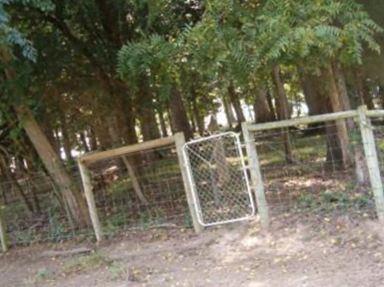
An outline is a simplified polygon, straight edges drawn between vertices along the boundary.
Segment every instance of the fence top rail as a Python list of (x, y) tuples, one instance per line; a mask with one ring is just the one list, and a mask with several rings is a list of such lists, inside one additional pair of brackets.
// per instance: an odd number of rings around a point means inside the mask
[(89, 153), (82, 155), (78, 159), (81, 163), (88, 164), (98, 161), (110, 158), (119, 157), (119, 156), (131, 154), (137, 152), (166, 146), (175, 143), (175, 135), (166, 137), (134, 144), (113, 149), (99, 152)]
[(384, 110), (382, 109), (378, 110), (368, 110), (366, 113), (367, 116), (370, 117), (384, 117)]
[(292, 119), (266, 123), (254, 124), (244, 123), (249, 131), (253, 132), (257, 131), (282, 128), (294, 126), (309, 124), (337, 120), (349, 118), (353, 118), (358, 116), (358, 112), (355, 110), (351, 110), (349, 111), (345, 111), (318, 115), (302, 117)]

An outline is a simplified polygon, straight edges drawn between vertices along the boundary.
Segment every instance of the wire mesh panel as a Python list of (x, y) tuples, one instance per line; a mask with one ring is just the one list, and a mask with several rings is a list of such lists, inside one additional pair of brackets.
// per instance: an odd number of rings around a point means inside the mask
[(372, 124), (370, 128), (374, 129), (373, 130), (377, 152), (378, 159), (382, 178), (384, 174), (384, 122), (382, 118), (372, 118)]
[(124, 230), (148, 228), (166, 226), (191, 226), (191, 221), (188, 210), (186, 198), (175, 146), (172, 145), (141, 151), (99, 161), (88, 166), (91, 174), (93, 190), (96, 205), (105, 236), (110, 237)]
[(2, 181), (0, 176), (0, 210), (6, 227), (8, 244), (12, 246), (15, 245), (24, 245), (41, 242), (61, 242), (76, 237), (76, 238), (85, 237), (92, 233), (86, 228), (78, 228), (70, 220), (67, 214), (65, 205), (56, 187), (50, 178), (44, 173), (28, 174), (28, 176), (15, 173), (13, 179)]
[(263, 179), (266, 198), (271, 216), (287, 215), (293, 213), (311, 213), (329, 218), (333, 215), (342, 214), (374, 216), (374, 203), (366, 167), (362, 142), (358, 124), (349, 118), (345, 123), (347, 128), (346, 143), (343, 150), (337, 124), (331, 121), (309, 125), (301, 125), (293, 126), (288, 129), (275, 129), (258, 131), (253, 133), (253, 141), (257, 148)]
[(184, 155), (186, 159), (190, 182), (194, 197), (195, 205), (200, 223), (205, 226), (227, 223), (247, 219), (254, 215), (255, 208), (249, 186), (239, 139), (235, 133), (225, 133), (192, 141), (184, 145)]

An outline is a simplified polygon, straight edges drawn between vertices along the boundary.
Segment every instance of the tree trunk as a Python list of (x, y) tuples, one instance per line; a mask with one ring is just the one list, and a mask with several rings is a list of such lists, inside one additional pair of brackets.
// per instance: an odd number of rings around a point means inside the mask
[(157, 122), (154, 107), (150, 108), (142, 106), (140, 108), (139, 115), (139, 119), (141, 130), (142, 135), (144, 141), (160, 138), (160, 133)]
[(235, 90), (235, 88), (233, 84), (233, 82), (231, 82), (228, 87), (228, 94), (230, 101), (232, 104), (234, 108), (237, 120), (239, 126), (243, 123), (241, 122), (245, 122), (245, 117), (242, 109), (241, 102), (238, 95)]
[(138, 179), (136, 175), (137, 173), (134, 167), (128, 158), (129, 157), (123, 156), (122, 159), (132, 183), (133, 188), (136, 194), (139, 199), (144, 205), (148, 205), (149, 203), (143, 193)]
[(233, 126), (233, 124), (236, 120), (233, 112), (232, 107), (230, 103), (228, 103), (227, 99), (224, 95), (222, 99), (223, 101), (223, 105), (227, 120), (229, 128), (232, 128)]
[(148, 86), (147, 79), (143, 78), (141, 82), (141, 86), (139, 92), (139, 97), (137, 107), (138, 116), (143, 137), (144, 141), (160, 138), (160, 133), (157, 122), (156, 115), (156, 110), (154, 106), (153, 99), (150, 91), (150, 87)]
[[(128, 175), (131, 180), (134, 191), (143, 204), (147, 205), (149, 203), (143, 194), (143, 193), (137, 177), (137, 173), (134, 166), (135, 166), (136, 159), (135, 157), (131, 160), (126, 156), (122, 156), (121, 158), (123, 162), (128, 173)], [(110, 129), (110, 135), (114, 146), (118, 145), (119, 143), (119, 137), (117, 132), (115, 128), (111, 124)]]
[(381, 109), (384, 109), (384, 87), (383, 85), (379, 85), (378, 88), (378, 98), (380, 102)]
[(123, 140), (120, 136), (119, 132), (119, 129), (116, 116), (110, 116), (105, 119), (107, 124), (108, 129), (108, 133), (111, 140), (112, 146), (113, 147), (121, 146), (123, 144)]
[(370, 110), (374, 109), (374, 105), (372, 95), (371, 95), (365, 79), (364, 74), (361, 67), (356, 69), (354, 74), (355, 80), (356, 91), (360, 100), (361, 103), (366, 105), (369, 110)]
[(79, 135), (82, 146), (83, 146), (84, 150), (86, 153), (90, 152), (90, 149), (87, 142), (86, 131), (80, 131)]
[(72, 217), (73, 222), (76, 222), (78, 226), (83, 227), (89, 225), (89, 219), (86, 205), (81, 193), (65, 169), (56, 153), (54, 151), (52, 147), (28, 108), (24, 107), (15, 107), (17, 114), (22, 125), (40, 157), (46, 169), (50, 174), (56, 185), (58, 187)]
[(267, 89), (266, 97), (269, 108), (269, 110), (270, 110), (273, 117), (273, 121), (276, 121), (277, 119), (275, 105), (274, 107), (272, 96), (270, 91), (268, 90)]
[[(110, 93), (111, 100), (113, 99), (112, 107), (115, 111), (113, 115), (108, 115), (107, 118), (110, 124), (107, 126), (108, 134), (111, 135), (110, 125), (113, 125), (114, 132), (117, 138), (110, 143), (114, 145), (129, 144), (134, 144), (138, 142), (138, 139), (136, 131), (136, 120), (135, 113), (133, 109), (133, 102), (130, 95), (127, 95), (126, 90), (116, 89)], [(156, 121), (155, 112), (153, 109), (152, 99), (147, 87), (143, 84), (142, 88), (140, 91), (141, 95), (138, 100), (137, 105), (137, 113), (144, 116), (140, 119), (140, 123), (145, 124), (144, 130), (142, 130), (144, 140), (147, 140), (160, 137), (160, 136)], [(99, 137), (98, 136), (100, 142), (106, 140)]]
[(185, 108), (179, 89), (175, 86), (173, 86), (171, 90), (171, 96), (169, 105), (170, 109), (171, 116), (171, 120), (173, 124), (174, 130), (176, 132), (183, 132), (185, 136), (186, 140), (190, 139), (193, 137)]
[(116, 96), (117, 99), (116, 104), (116, 108), (119, 112), (119, 117), (118, 121), (119, 125), (119, 134), (126, 144), (134, 144), (138, 142), (138, 139), (136, 131), (136, 119), (135, 112), (133, 108), (133, 103), (131, 95), (127, 95), (125, 91), (120, 91)]
[(41, 126), (44, 132), (47, 136), (47, 138), (49, 142), (52, 146), (56, 152), (59, 157), (60, 159), (61, 157), (61, 151), (59, 138), (56, 136), (57, 134), (55, 130), (52, 126), (50, 122), (51, 120), (44, 115), (44, 120)]
[[(41, 208), (39, 200), (37, 195), (38, 191), (38, 187), (37, 189), (34, 183), (33, 185), (33, 180), (31, 176), (30, 175), (30, 171), (29, 166), (30, 168), (31, 164), (29, 164), (28, 159), (21, 158), (20, 161), (21, 163), (19, 169), (25, 182), (24, 186), (27, 192), (25, 193), (30, 194), (31, 200), (33, 203), (33, 209), (34, 213), (41, 214)], [(23, 163), (25, 162), (26, 164)]]
[(93, 126), (92, 130), (93, 130), (95, 134), (95, 139), (97, 136), (99, 146), (101, 150), (105, 150), (112, 147), (112, 141), (110, 136), (110, 132), (108, 126), (107, 120), (105, 120), (101, 118), (97, 118), (93, 124)]
[[(291, 118), (290, 117), (288, 100), (285, 91), (282, 79), (280, 73), (280, 67), (276, 65), (273, 69), (273, 78), (276, 89), (276, 93), (277, 95), (276, 99), (278, 110), (278, 114), (279, 120), (283, 120)], [(293, 158), (292, 149), (290, 141), (289, 129), (286, 128), (282, 130), (286, 162), (291, 163), (293, 162)]]
[(272, 113), (269, 108), (269, 106), (267, 100), (267, 91), (263, 88), (257, 88), (257, 94), (255, 98), (254, 105), (255, 122), (258, 123), (269, 122), (274, 120), (274, 117)]
[[(30, 189), (32, 193), (33, 198), (36, 211), (41, 213), (41, 209), (39, 200), (38, 195), (40, 187), (36, 183), (33, 179), (34, 176), (33, 171), (41, 171), (45, 181), (49, 181), (50, 183), (54, 182), (51, 177), (48, 173), (41, 161), (41, 159), (38, 154), (30, 140), (24, 131), (22, 138), (22, 143), (25, 150), (24, 154), (26, 155), (24, 159), (26, 164), (23, 171), (28, 179), (30, 184)], [(68, 217), (68, 218), (72, 218), (64, 204), (63, 198), (59, 190), (56, 187), (51, 190), (53, 194), (60, 206), (61, 210), (65, 211)], [(73, 222), (71, 220), (70, 224), (73, 226)]]
[(333, 171), (337, 171), (339, 166), (342, 159), (342, 150), (340, 145), (340, 141), (338, 136), (337, 127), (331, 122), (326, 122), (325, 124), (326, 136), (326, 161), (327, 165), (331, 167)]
[(351, 103), (348, 94), (345, 78), (343, 70), (339, 63), (334, 62), (332, 65), (332, 68), (336, 83), (338, 91), (340, 96), (340, 100), (343, 110), (350, 110), (351, 108)]
[(187, 111), (188, 109), (187, 115), (189, 119), (191, 131), (193, 135), (197, 130), (197, 124), (195, 120), (191, 103), (188, 102), (186, 105), (187, 105)]
[[(336, 78), (331, 65), (329, 65), (325, 71), (326, 75), (328, 92), (331, 106), (333, 112), (339, 112), (344, 110), (345, 103), (338, 89), (337, 82)], [(345, 120), (337, 120), (336, 123), (336, 128), (338, 137), (340, 144), (341, 154), (341, 164), (344, 168), (348, 166), (351, 161), (350, 156), (348, 151), (349, 139), (347, 127)]]
[(289, 110), (289, 104), (284, 87), (284, 84), (281, 77), (280, 67), (276, 65), (273, 69), (273, 78), (276, 89), (276, 95), (277, 93), (276, 101), (278, 104), (278, 112), (279, 120), (291, 119), (290, 118), (291, 116)]
[(34, 209), (32, 204), (21, 186), (18, 182), (14, 175), (9, 169), (9, 167), (6, 162), (3, 156), (0, 155), (0, 171), (6, 176), (7, 180), (7, 181), (11, 182), (14, 187), (16, 189), (28, 210), (31, 214), (34, 213)]
[(158, 113), (160, 125), (162, 136), (163, 137), (167, 137), (168, 135), (167, 127), (164, 115), (163, 109), (159, 107), (158, 109)]
[(98, 145), (96, 135), (92, 126), (89, 126), (88, 130), (87, 128), (87, 133), (89, 140), (89, 149), (90, 151), (94, 151), (98, 149)]
[[(305, 72), (305, 70), (301, 67), (299, 67), (298, 70), (300, 78), (300, 82), (303, 92), (305, 100), (308, 110), (308, 116), (317, 115), (332, 112), (332, 110), (329, 105), (329, 98), (326, 91), (323, 91), (320, 86), (321, 82), (318, 77)], [(330, 145), (333, 140), (331, 140), (331, 135), (332, 131), (328, 123), (316, 123), (308, 125), (308, 126), (305, 132), (308, 135), (314, 134), (318, 134), (325, 131), (328, 136), (326, 137), (330, 139), (327, 143), (327, 151), (330, 151)], [(331, 162), (333, 157), (331, 153), (328, 153), (327, 162)]]
[(220, 138), (216, 138), (213, 143), (213, 147), (212, 156), (215, 162), (216, 168), (210, 170), (212, 180), (213, 184), (213, 193), (214, 201), (217, 207), (218, 207), (223, 196), (227, 195), (226, 188), (228, 185), (228, 181), (231, 179), (229, 162), (227, 161), (225, 147), (223, 142)]
[(198, 131), (200, 136), (202, 136), (204, 135), (205, 129), (204, 116), (201, 115), (201, 112), (199, 108), (194, 94), (193, 93), (192, 105), (193, 113), (197, 126)]
[(8, 180), (6, 178), (1, 172), (1, 168), (0, 170), (0, 191), (2, 199), (2, 203), (5, 205), (9, 204), (8, 203), (8, 201), (7, 192), (5, 190), (4, 186), (4, 182)]
[[(365, 160), (362, 143), (360, 142), (353, 142), (352, 140), (352, 145), (355, 168), (356, 178), (359, 184), (365, 184), (368, 180), (368, 168)], [(351, 105), (347, 91), (347, 88), (343, 71), (339, 63), (333, 63), (332, 67), (336, 79), (338, 90), (342, 100), (342, 105), (344, 110), (351, 110)], [(348, 131), (352, 132), (359, 133), (354, 123), (353, 119), (346, 119)], [(373, 109), (373, 104), (371, 100), (372, 107)]]
[[(334, 122), (328, 122), (330, 121), (324, 123), (324, 127), (326, 135), (326, 161), (327, 165), (331, 167), (335, 170), (337, 165), (339, 167), (342, 162), (342, 155), (341, 146), (336, 126)], [(321, 114), (326, 113), (333, 113), (332, 107), (330, 102), (329, 91), (324, 85), (325, 84), (319, 85), (316, 83), (325, 83), (329, 80), (324, 76), (323, 72), (321, 76), (317, 81), (312, 82), (316, 95), (316, 97), (312, 98), (308, 101), (309, 108)]]
[(322, 114), (326, 112), (324, 108), (324, 100), (325, 100), (318, 91), (317, 82), (319, 81), (315, 77), (306, 73), (305, 72), (303, 68), (299, 67), (298, 69), (300, 77), (300, 83), (303, 90), (304, 97), (308, 108), (308, 114), (311, 115), (315, 115)]

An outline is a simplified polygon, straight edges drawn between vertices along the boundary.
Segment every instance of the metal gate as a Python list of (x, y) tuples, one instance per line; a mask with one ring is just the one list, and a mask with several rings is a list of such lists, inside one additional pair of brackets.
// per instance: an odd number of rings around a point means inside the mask
[(232, 132), (228, 132), (207, 137), (191, 141), (185, 144), (183, 148), (183, 152), (187, 165), (188, 176), (199, 221), (203, 226), (209, 226), (227, 223), (249, 219), (255, 214), (255, 207), (250, 188), (242, 151), (240, 141), (238, 135)]

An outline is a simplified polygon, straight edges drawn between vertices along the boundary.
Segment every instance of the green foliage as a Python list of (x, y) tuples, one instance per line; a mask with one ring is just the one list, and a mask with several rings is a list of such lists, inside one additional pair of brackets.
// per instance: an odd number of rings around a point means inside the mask
[(111, 237), (119, 233), (126, 223), (126, 216), (124, 213), (120, 212), (108, 217), (103, 226), (103, 231), (107, 236), (111, 236)]
[(110, 273), (112, 278), (111, 279), (113, 280), (124, 279), (125, 274), (126, 276), (127, 271), (124, 266), (125, 265), (114, 261), (108, 266), (108, 270)]
[(55, 206), (57, 207), (50, 208), (48, 211), (48, 216), (49, 228), (47, 236), (54, 242), (59, 242), (69, 237), (68, 233), (68, 224), (65, 220), (63, 223), (63, 219), (60, 215), (60, 211), (59, 206)]
[[(233, 86), (241, 99), (253, 104), (259, 87), (264, 87), (273, 92), (270, 76), (272, 66), (281, 65), (288, 97), (302, 102), (300, 78), (296, 70), (297, 66), (316, 71), (331, 62), (341, 62), (346, 67), (362, 63), (365, 51), (381, 52), (376, 38), (383, 31), (354, 0), (250, 0), (244, 1), (222, 0), (130, 0), (104, 1), (0, 0), (0, 52), (6, 51), (11, 57), (2, 60), (0, 65), (3, 77), (5, 69), (11, 68), (15, 77), (2, 80), (0, 86), (0, 144), (9, 150), (13, 161), (20, 158), (29, 162), (35, 161), (35, 156), (12, 110), (13, 105), (21, 103), (33, 108), (47, 133), (62, 146), (63, 122), (67, 124), (71, 148), (81, 151), (78, 136), (94, 133), (100, 142), (99, 148), (109, 148), (110, 142), (101, 143), (101, 139), (108, 137), (110, 125), (100, 127), (100, 119), (115, 117), (117, 129), (131, 123), (134, 127), (140, 116), (141, 98), (143, 94), (149, 95), (144, 104), (151, 102), (156, 113), (163, 112), (167, 121), (167, 111), (171, 89), (177, 88), (186, 104), (191, 120), (198, 111), (202, 118), (218, 109), (220, 98), (227, 98), (229, 84)], [(50, 237), (57, 242), (70, 234), (67, 225), (58, 214), (59, 207), (53, 205), (48, 220), (53, 228), (48, 231)], [(302, 204), (311, 208), (317, 206), (350, 205), (349, 200), (337, 194), (327, 194), (318, 198), (302, 198)], [(107, 233), (114, 233), (127, 222), (124, 213), (117, 212), (105, 221)], [(109, 194), (118, 200), (123, 199), (129, 181), (121, 181), (110, 187)], [(299, 147), (297, 159), (310, 160), (319, 151), (307, 146)], [(21, 241), (33, 240), (37, 235), (33, 230), (18, 234)], [(285, 158), (275, 152), (267, 155), (266, 161), (279, 163)], [(142, 213), (140, 219), (144, 227), (152, 223), (150, 214)], [(119, 134), (121, 145), (131, 140)], [(161, 209), (157, 211), (159, 222), (165, 217)], [(368, 201), (360, 197), (356, 205), (364, 205)], [(186, 215), (185, 221), (190, 223), (190, 218)]]
[(80, 272), (78, 271), (84, 272), (88, 270), (93, 270), (104, 266), (106, 267), (111, 265), (113, 261), (112, 261), (108, 259), (102, 254), (98, 252), (94, 252), (89, 255), (82, 256), (78, 256), (66, 262), (65, 263), (63, 267), (63, 272), (68, 274), (71, 273), (76, 272)]
[(5, 8), (11, 4), (15, 4), (28, 5), (33, 8), (38, 8), (44, 11), (48, 11), (53, 10), (54, 6), (52, 2), (48, 0), (0, 0), (0, 45), (1, 49), (6, 49), (16, 47), (18, 47), (25, 58), (36, 62), (37, 52), (33, 46), (31, 41), (27, 40), (21, 32), (17, 29), (13, 27), (11, 23), (9, 14)]
[(143, 78), (149, 78), (152, 87), (166, 89), (167, 93), (170, 87), (177, 79), (176, 64), (178, 55), (177, 44), (166, 40), (163, 36), (158, 35), (151, 35), (148, 39), (135, 43), (131, 42), (124, 45), (118, 53), (118, 63), (117, 70), (121, 78), (125, 79), (127, 81), (138, 90)]
[(54, 273), (49, 269), (45, 267), (44, 268), (40, 268), (36, 273), (35, 276), (35, 280), (38, 281), (46, 280), (51, 279), (54, 277)]
[(306, 0), (294, 1), (287, 0), (283, 1), (267, 1), (260, 10), (253, 23), (248, 24), (244, 30), (248, 39), (256, 43), (255, 61), (262, 63), (277, 62), (283, 60), (290, 62), (306, 59), (315, 62), (318, 58), (317, 64), (323, 63), (325, 59), (338, 59), (347, 64), (360, 64), (362, 60), (362, 53), (365, 45), (376, 52), (380, 52), (380, 48), (374, 38), (375, 34), (383, 31), (356, 2), (351, 0), (345, 1), (329, 0), (310, 1)]
[(189, 211), (190, 210), (186, 210), (186, 212), (184, 214), (184, 226), (192, 228), (190, 227), (193, 227), (193, 224), (191, 215)]
[(301, 211), (317, 212), (319, 211), (327, 213), (332, 212), (337, 210), (346, 212), (352, 210), (358, 212), (370, 208), (373, 204), (373, 199), (371, 195), (345, 190), (347, 191), (326, 191), (319, 194), (303, 193), (298, 197), (297, 202), (296, 208)]

